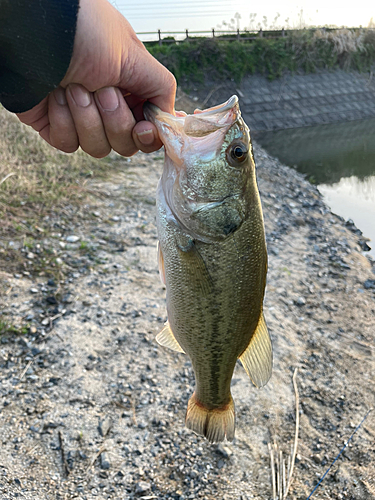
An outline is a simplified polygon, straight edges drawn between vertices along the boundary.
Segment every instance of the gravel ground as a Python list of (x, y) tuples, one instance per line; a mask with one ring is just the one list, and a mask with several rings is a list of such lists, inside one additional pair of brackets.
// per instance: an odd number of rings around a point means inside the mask
[[(359, 230), (328, 210), (315, 187), (293, 170), (281, 164), (255, 145), (259, 185), (263, 204), (269, 252), (269, 272), (264, 311), (274, 346), (274, 373), (268, 385), (259, 391), (252, 386), (240, 364), (235, 369), (232, 392), (236, 405), (237, 425), (235, 442), (213, 446), (184, 428), (184, 414), (195, 383), (189, 359), (159, 346), (154, 339), (166, 319), (165, 296), (157, 271), (155, 212), (155, 188), (164, 163), (161, 156), (138, 154), (130, 160), (117, 158), (124, 168), (108, 182), (91, 186), (96, 195), (89, 204), (76, 208), (69, 206), (40, 221), (40, 240), (26, 247), (20, 242), (1, 241), (2, 246), (11, 247), (23, 264), (23, 273), (1, 273), (2, 300), (1, 320), (17, 325), (28, 322), (27, 333), (2, 335), (0, 346), (1, 383), (0, 388), (0, 499), (134, 499), (271, 499), (272, 493), (268, 444), (276, 440), (285, 454), (289, 454), (295, 431), (295, 401), (291, 375), (297, 366), (300, 403), (299, 446), (290, 498), (305, 499), (375, 400), (373, 387), (374, 373), (375, 279), (373, 262), (362, 253), (363, 238)], [(371, 413), (313, 497), (323, 499), (375, 499), (375, 413)], [(29, 266), (50, 256), (66, 276), (30, 278)]]

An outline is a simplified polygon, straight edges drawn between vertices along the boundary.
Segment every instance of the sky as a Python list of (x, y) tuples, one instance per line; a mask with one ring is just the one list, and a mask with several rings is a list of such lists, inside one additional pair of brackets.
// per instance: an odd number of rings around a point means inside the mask
[[(366, 0), (314, 0), (276, 0), (265, 0), (254, 2), (247, 0), (161, 0), (157, 2), (150, 0), (138, 0), (134, 2), (122, 0), (110, 0), (113, 5), (126, 17), (137, 33), (144, 32), (155, 32), (159, 29), (172, 32), (189, 30), (204, 31), (218, 28), (224, 21), (229, 22), (237, 12), (242, 17), (235, 21), (236, 28), (238, 21), (240, 29), (249, 28), (257, 29), (259, 21), (265, 29), (263, 17), (265, 15), (268, 29), (274, 21), (275, 17), (279, 14), (276, 24), (277, 27), (297, 27), (309, 25), (364, 26), (368, 26), (371, 18), (375, 18), (375, 2)], [(250, 25), (250, 14), (257, 14), (251, 27)], [(152, 37), (139, 36), (144, 40)]]

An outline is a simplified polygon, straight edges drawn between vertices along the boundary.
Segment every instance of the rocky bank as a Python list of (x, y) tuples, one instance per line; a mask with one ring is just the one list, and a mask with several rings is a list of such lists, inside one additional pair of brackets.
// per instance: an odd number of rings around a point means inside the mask
[[(24, 264), (25, 273), (2, 272), (1, 320), (16, 323), (27, 320), (29, 327), (26, 335), (8, 334), (0, 339), (0, 499), (57, 499), (177, 499), (236, 500), (272, 498), (268, 444), (276, 440), (285, 454), (289, 454), (295, 431), (295, 402), (291, 375), (298, 366), (300, 418), (298, 454), (289, 498), (305, 499), (368, 410), (375, 405), (374, 386), (375, 277), (373, 263), (361, 252), (361, 232), (326, 208), (318, 191), (295, 171), (281, 164), (255, 144), (258, 180), (263, 205), (269, 256), (269, 272), (264, 311), (274, 346), (274, 372), (269, 384), (260, 391), (253, 387), (241, 365), (236, 366), (232, 391), (236, 406), (237, 425), (235, 442), (214, 446), (184, 429), (184, 414), (195, 381), (188, 357), (164, 349), (154, 341), (166, 318), (165, 292), (159, 280), (156, 255), (155, 188), (163, 166), (161, 154), (139, 154), (129, 160), (116, 158), (123, 165), (122, 172), (107, 182), (93, 185), (91, 202), (78, 208), (68, 206), (40, 221), (40, 226), (49, 228), (34, 248), (26, 248), (19, 242), (2, 241), (3, 246), (11, 245)], [(315, 499), (375, 499), (375, 411), (367, 419), (317, 491)], [(30, 278), (26, 262), (40, 258), (48, 251), (68, 273), (68, 279)]]

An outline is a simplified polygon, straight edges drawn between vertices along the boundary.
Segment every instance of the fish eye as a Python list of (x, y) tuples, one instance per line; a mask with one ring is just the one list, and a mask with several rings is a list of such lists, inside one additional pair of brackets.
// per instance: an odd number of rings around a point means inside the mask
[(228, 162), (234, 166), (238, 165), (238, 163), (242, 163), (246, 159), (248, 155), (248, 151), (246, 147), (243, 143), (235, 143), (237, 144), (233, 144), (228, 148), (227, 153)]

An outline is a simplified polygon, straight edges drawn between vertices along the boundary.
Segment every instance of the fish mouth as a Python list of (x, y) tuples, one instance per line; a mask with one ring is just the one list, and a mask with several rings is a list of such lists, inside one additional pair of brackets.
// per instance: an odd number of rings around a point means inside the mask
[(143, 109), (145, 118), (157, 127), (160, 138), (164, 145), (168, 156), (177, 164), (181, 163), (183, 156), (186, 161), (188, 156), (194, 155), (194, 151), (199, 152), (201, 158), (214, 156), (220, 148), (226, 133), (233, 124), (238, 120), (241, 115), (238, 102), (238, 97), (234, 95), (224, 103), (204, 110), (195, 110), (194, 114), (187, 114), (183, 112), (176, 112), (176, 116), (160, 110), (156, 105), (149, 102), (145, 103)]
[(204, 110), (195, 109), (194, 114), (190, 115), (183, 112), (177, 112), (176, 115), (172, 115), (159, 109), (157, 106), (149, 102), (145, 103), (143, 109), (145, 118), (153, 123), (159, 128), (164, 124), (173, 128), (183, 130), (187, 136), (201, 137), (221, 128), (226, 128), (236, 120), (240, 114), (237, 95), (234, 95), (224, 103)]

